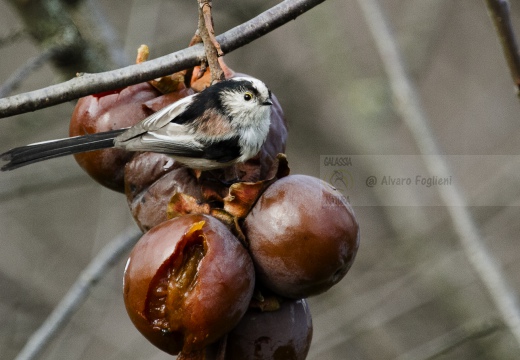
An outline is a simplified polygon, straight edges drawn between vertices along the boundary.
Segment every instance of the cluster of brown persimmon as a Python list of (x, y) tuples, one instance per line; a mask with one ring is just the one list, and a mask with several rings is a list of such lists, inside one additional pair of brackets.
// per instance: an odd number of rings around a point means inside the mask
[[(351, 207), (341, 193), (320, 179), (301, 175), (289, 175), (288, 162), (284, 155), (287, 136), (287, 125), (278, 100), (273, 96), (270, 133), (258, 156), (229, 168), (202, 172), (184, 167), (166, 155), (154, 153), (131, 153), (116, 149), (108, 149), (75, 155), (76, 160), (89, 175), (106, 187), (126, 194), (131, 213), (144, 234), (131, 252), (124, 274), (124, 299), (127, 311), (134, 325), (152, 343), (165, 352), (186, 359), (306, 359), (312, 336), (312, 323), (306, 297), (324, 292), (343, 278), (353, 263), (359, 244), (359, 228)], [(70, 135), (75, 136), (127, 127), (135, 124), (161, 108), (210, 85), (210, 76), (197, 68), (115, 91), (88, 96), (79, 100), (71, 120)], [(221, 60), (221, 65), (227, 78), (236, 76)]]

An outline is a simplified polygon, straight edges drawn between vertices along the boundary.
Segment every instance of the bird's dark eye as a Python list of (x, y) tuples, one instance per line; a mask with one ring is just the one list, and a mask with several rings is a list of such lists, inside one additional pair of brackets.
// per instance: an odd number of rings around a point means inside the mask
[(251, 100), (253, 96), (250, 92), (246, 92), (244, 95), (244, 100), (249, 101)]

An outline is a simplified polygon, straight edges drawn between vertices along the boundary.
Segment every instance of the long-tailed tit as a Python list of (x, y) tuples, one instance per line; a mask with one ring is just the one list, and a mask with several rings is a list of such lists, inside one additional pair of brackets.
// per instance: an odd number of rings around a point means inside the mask
[(8, 161), (0, 170), (10, 170), (33, 163), (61, 156), (113, 147), (130, 151), (147, 151), (167, 154), (183, 164), (193, 169), (206, 170), (225, 167), (240, 162), (244, 162), (257, 154), (266, 139), (269, 129), (272, 100), (271, 93), (264, 83), (257, 79), (245, 77), (237, 77), (217, 83), (196, 94), (184, 98), (158, 111), (139, 123), (129, 128), (37, 143), (11, 149), (0, 155), (1, 159)]

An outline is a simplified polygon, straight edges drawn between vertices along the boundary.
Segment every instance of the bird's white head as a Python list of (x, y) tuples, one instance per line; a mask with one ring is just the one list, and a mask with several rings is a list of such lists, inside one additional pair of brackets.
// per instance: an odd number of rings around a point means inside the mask
[(265, 141), (270, 127), (271, 110), (272, 100), (270, 91), (264, 83), (258, 79), (246, 77), (237, 77), (227, 81), (227, 85), (220, 95), (221, 104), (225, 108), (225, 112), (230, 118), (232, 127), (239, 136), (242, 155), (238, 161), (244, 161), (254, 156), (258, 152)]
[(258, 79), (246, 77), (237, 77), (229, 80), (228, 83), (229, 84), (221, 94), (221, 101), (223, 106), (226, 110), (226, 112), (232, 119), (233, 126), (257, 126), (266, 121), (269, 122), (272, 102), (270, 91), (264, 83)]

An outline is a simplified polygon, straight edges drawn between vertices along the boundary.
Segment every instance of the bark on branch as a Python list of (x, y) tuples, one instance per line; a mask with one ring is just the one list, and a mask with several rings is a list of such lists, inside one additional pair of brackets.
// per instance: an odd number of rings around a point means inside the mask
[(217, 58), (224, 55), (218, 42), (215, 37), (213, 26), (213, 21), (211, 9), (211, 1), (207, 0), (197, 0), (199, 5), (198, 35), (201, 37), (204, 45), (207, 63), (210, 69), (211, 75), (211, 82), (223, 80), (225, 77)]
[[(0, 117), (5, 117), (37, 110), (79, 98), (91, 94), (115, 89), (150, 80), (192, 67), (199, 64), (205, 57), (203, 45), (199, 44), (141, 64), (133, 65), (116, 70), (92, 74), (86, 74), (62, 83), (38, 90), (0, 99)], [(286, 0), (264, 12), (252, 19), (218, 36), (217, 39), (224, 53), (228, 53), (257, 39), (304, 13), (325, 0)]]

